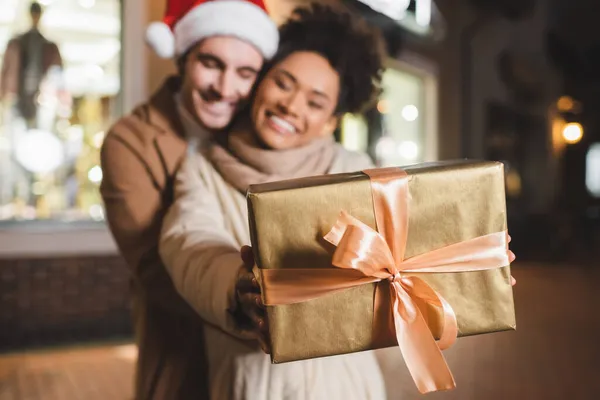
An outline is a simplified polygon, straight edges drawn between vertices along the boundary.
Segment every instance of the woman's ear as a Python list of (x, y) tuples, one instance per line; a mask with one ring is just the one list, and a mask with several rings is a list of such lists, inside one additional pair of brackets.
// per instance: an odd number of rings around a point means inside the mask
[(335, 115), (334, 115), (330, 117), (330, 118), (325, 124), (321, 133), (322, 138), (323, 137), (328, 136), (333, 134), (338, 125), (339, 121), (339, 117)]

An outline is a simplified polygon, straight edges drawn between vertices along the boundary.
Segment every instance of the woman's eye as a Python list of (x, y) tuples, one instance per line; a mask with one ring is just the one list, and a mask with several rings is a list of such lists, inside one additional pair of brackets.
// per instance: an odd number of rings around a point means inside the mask
[(289, 85), (285, 84), (287, 83), (280, 79), (275, 79), (275, 82), (278, 87), (283, 90), (288, 90), (290, 89)]
[(314, 109), (322, 109), (323, 107), (323, 105), (319, 103), (311, 101), (310, 103), (309, 101), (309, 107), (313, 108)]

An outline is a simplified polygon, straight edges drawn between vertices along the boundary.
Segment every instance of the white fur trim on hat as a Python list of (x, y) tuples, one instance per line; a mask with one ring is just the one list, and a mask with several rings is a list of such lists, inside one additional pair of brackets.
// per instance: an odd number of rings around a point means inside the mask
[(146, 31), (146, 42), (156, 53), (160, 58), (172, 58), (175, 54), (175, 39), (171, 30), (167, 25), (161, 22), (153, 22), (148, 27)]
[(279, 33), (276, 25), (263, 9), (249, 2), (237, 0), (219, 0), (201, 4), (190, 10), (174, 27), (175, 51), (177, 56), (184, 54), (189, 48), (202, 39), (213, 36), (233, 36), (248, 42), (256, 47), (266, 59), (270, 59), (276, 52), (279, 40)]

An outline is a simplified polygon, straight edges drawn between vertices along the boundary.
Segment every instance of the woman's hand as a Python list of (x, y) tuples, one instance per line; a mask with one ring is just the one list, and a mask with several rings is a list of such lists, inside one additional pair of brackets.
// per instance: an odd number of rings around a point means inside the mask
[[(508, 253), (509, 263), (513, 264), (512, 263), (516, 258), (515, 254), (510, 250), (508, 250)], [(516, 285), (516, 280), (511, 275), (511, 284), (512, 286)], [(512, 236), (508, 235), (508, 243), (510, 243), (511, 239), (511, 237)]]
[(241, 256), (244, 263), (244, 267), (240, 271), (236, 285), (236, 293), (239, 309), (246, 318), (247, 329), (259, 342), (264, 352), (268, 354), (270, 351), (268, 344), (268, 328), (265, 309), (261, 297), (260, 287), (252, 271), (254, 264), (254, 260), (252, 250), (248, 245), (241, 248)]

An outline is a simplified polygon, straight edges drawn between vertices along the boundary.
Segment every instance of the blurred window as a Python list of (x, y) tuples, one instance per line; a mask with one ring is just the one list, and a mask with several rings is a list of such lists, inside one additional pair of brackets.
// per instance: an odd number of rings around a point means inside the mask
[(600, 143), (596, 143), (591, 145), (587, 153), (586, 158), (586, 183), (587, 189), (590, 194), (595, 197), (600, 197)]
[[(379, 166), (407, 165), (422, 162), (425, 156), (424, 148), (425, 142), (425, 85), (423, 77), (401, 70), (389, 68), (385, 71), (383, 78), (383, 92), (378, 100), (375, 114), (370, 114), (377, 116), (378, 123), (370, 125), (363, 116), (347, 115), (342, 119), (341, 140), (343, 145), (351, 150), (367, 152), (371, 150)], [(367, 144), (374, 141), (369, 139), (369, 135), (377, 135), (374, 145), (374, 149), (369, 149)], [(376, 125), (379, 132), (370, 131)]]
[(0, 5), (0, 66), (3, 72), (0, 82), (0, 220), (56, 220), (63, 221), (104, 220), (104, 215), (98, 186), (102, 178), (102, 171), (99, 165), (99, 150), (106, 130), (121, 112), (121, 0), (39, 0), (42, 11), (37, 28), (35, 28), (36, 10), (31, 8), (31, 3), (23, 0), (1, 0)]

